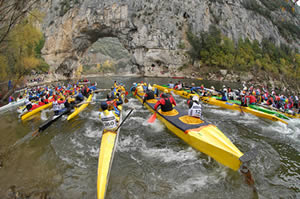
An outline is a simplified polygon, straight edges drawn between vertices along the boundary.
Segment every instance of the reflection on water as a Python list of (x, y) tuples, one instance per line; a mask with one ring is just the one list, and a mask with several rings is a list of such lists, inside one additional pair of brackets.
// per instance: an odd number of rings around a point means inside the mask
[[(158, 120), (150, 125), (146, 120), (152, 115), (134, 98), (129, 96), (129, 102), (125, 105), (124, 110), (134, 107), (136, 110), (122, 128), (112, 168), (108, 189), (107, 198), (173, 198), (252, 198), (256, 195), (244, 182), (243, 178), (239, 173), (226, 168), (207, 156), (193, 149), (168, 130)], [(1, 128), (0, 139), (0, 161), (3, 161), (3, 166), (0, 170), (0, 198), (5, 198), (10, 186), (15, 185), (17, 190), (23, 193), (32, 193), (38, 190), (46, 191), (54, 198), (96, 198), (96, 192), (97, 162), (101, 137), (102, 126), (98, 116), (99, 104), (92, 104), (77, 117), (70, 121), (64, 117), (55, 123), (38, 137), (32, 139), (31, 134), (42, 122), (50, 116), (50, 112), (43, 112), (27, 122), (20, 122), (15, 111), (10, 111), (0, 115), (0, 124)], [(243, 153), (254, 147), (261, 147), (257, 158), (250, 163), (250, 167), (255, 180), (259, 198), (299, 198), (300, 162), (299, 158), (300, 144), (300, 120), (294, 119), (287, 125), (264, 120), (248, 114), (242, 115), (238, 112), (224, 109), (209, 105), (204, 105), (203, 115), (204, 119), (216, 125)], [(163, 78), (148, 78), (114, 77), (112, 78), (93, 78), (92, 81), (98, 81), (98, 88), (110, 88), (114, 80), (125, 83), (128, 90), (133, 83), (140, 81), (163, 84), (167, 83), (171, 79)], [(179, 107), (187, 108), (184, 98), (175, 97)], [(214, 86), (219, 88), (224, 83), (204, 82), (206, 87)], [(100, 100), (105, 98), (106, 93), (100, 93), (95, 97)], [(187, 83), (203, 83), (197, 80), (183, 80)]]

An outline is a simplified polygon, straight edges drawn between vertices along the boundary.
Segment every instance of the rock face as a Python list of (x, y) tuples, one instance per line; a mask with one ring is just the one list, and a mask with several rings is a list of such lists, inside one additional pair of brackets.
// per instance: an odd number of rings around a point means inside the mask
[[(189, 0), (185, 1), (173, 0), (123, 0), (119, 1), (113, 0), (46, 0), (42, 6), (47, 14), (44, 21), (43, 29), (46, 39), (45, 45), (43, 49), (43, 56), (47, 62), (51, 67), (51, 71), (68, 76), (73, 76), (74, 70), (80, 65), (83, 56), (89, 47), (100, 38), (109, 37), (116, 37), (131, 55), (130, 61), (133, 65), (137, 66), (141, 74), (153, 76), (159, 74), (163, 75), (167, 71), (173, 73), (179, 73), (178, 68), (188, 61), (188, 57), (185, 55), (188, 45), (185, 34), (189, 27), (192, 32), (198, 34), (202, 31), (208, 31), (210, 24), (215, 24), (221, 29), (224, 34), (235, 40), (246, 37), (260, 41), (265, 37), (271, 37), (276, 38), (277, 43), (288, 43), (281, 35), (278, 28), (272, 22), (261, 15), (246, 9), (243, 5), (244, 0)], [(286, 20), (292, 21), (293, 24), (300, 25), (299, 19), (286, 12), (285, 14)], [(293, 43), (294, 47), (300, 50), (300, 41), (298, 36)], [(282, 13), (273, 12), (272, 15), (282, 16)]]

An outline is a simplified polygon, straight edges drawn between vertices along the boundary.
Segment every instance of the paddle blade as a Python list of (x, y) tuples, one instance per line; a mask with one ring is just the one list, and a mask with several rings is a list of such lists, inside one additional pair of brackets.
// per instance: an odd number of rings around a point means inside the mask
[(38, 129), (32, 133), (32, 137), (36, 136), (39, 132), (39, 129)]
[(128, 99), (126, 97), (124, 101), (126, 102), (124, 103), (128, 103)]
[(125, 93), (126, 97), (128, 95), (128, 91), (126, 91)]
[(148, 119), (148, 123), (153, 123), (156, 119), (156, 113), (155, 113)]

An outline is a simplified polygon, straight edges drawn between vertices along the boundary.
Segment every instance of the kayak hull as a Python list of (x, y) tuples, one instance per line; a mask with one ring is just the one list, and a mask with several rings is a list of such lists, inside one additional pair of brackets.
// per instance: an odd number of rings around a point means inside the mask
[(9, 103), (1, 107), (0, 108), (0, 112), (4, 111), (10, 108), (24, 104), (25, 100), (25, 99), (26, 98), (22, 99), (21, 100)]
[[(206, 154), (210, 156), (220, 163), (236, 171), (239, 169), (242, 163), (239, 159), (243, 154), (217, 127), (211, 124), (207, 123), (203, 121), (199, 123), (195, 124), (189, 124), (181, 122), (181, 118), (186, 117), (191, 117), (186, 115), (188, 112), (175, 107), (174, 110), (178, 111), (178, 115), (174, 116), (167, 116), (163, 113), (159, 111), (157, 114), (157, 118), (163, 123), (165, 124), (168, 129), (188, 144), (197, 150)], [(143, 105), (154, 114), (154, 103), (147, 102)], [(139, 94), (135, 96), (138, 100), (142, 102), (142, 99)]]
[(88, 103), (82, 104), (79, 108), (75, 108), (74, 112), (69, 115), (67, 119), (67, 120), (71, 120), (72, 119), (76, 116), (87, 107), (92, 100), (93, 93), (92, 95), (91, 93), (86, 101)]
[[(117, 132), (111, 131), (103, 131), (102, 135), (100, 148), (98, 162), (97, 183), (97, 199), (104, 199), (106, 194), (109, 178), (112, 165), (116, 148), (118, 140), (120, 128), (119, 128)], [(122, 107), (120, 104), (117, 108), (121, 110), (119, 125), (122, 120)]]
[(52, 106), (52, 102), (47, 104), (46, 104), (39, 107), (31, 111), (27, 112), (21, 116), (21, 120), (25, 120), (31, 116), (39, 112)]
[(103, 132), (102, 136), (99, 154), (98, 165), (97, 189), (97, 198), (100, 199), (104, 199), (105, 197), (106, 192), (108, 184), (109, 176), (114, 155), (115, 148), (117, 144), (115, 143), (118, 141), (117, 136), (118, 138), (118, 133), (112, 131), (108, 131), (104, 133)]

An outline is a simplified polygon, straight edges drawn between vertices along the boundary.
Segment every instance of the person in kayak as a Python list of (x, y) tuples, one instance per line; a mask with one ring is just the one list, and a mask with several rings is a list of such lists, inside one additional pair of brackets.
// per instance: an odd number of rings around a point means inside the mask
[(131, 92), (134, 92), (136, 90), (137, 84), (135, 83), (133, 83), (133, 85), (130, 89)]
[(59, 115), (60, 109), (61, 111), (61, 104), (64, 102), (59, 100), (58, 101), (57, 96), (56, 97), (55, 95), (54, 100), (52, 103), (53, 111), (54, 111), (54, 115)]
[(23, 108), (23, 112), (26, 108), (28, 112), (32, 107), (32, 104), (30, 100), (28, 99), (26, 99), (25, 102), (25, 106), (26, 106), (24, 110)]
[(156, 98), (155, 97), (154, 91), (153, 91), (151, 86), (149, 86), (146, 90), (146, 92), (143, 98), (143, 104), (148, 100)]
[(114, 110), (109, 111), (107, 102), (101, 102), (101, 108), (100, 117), (102, 124), (103, 122), (104, 127), (104, 131), (113, 131), (117, 129), (119, 120), (119, 115), (116, 114)]
[(84, 97), (81, 92), (79, 92), (75, 99), (75, 104), (82, 102), (84, 99)]
[(14, 100), (13, 96), (9, 96), (9, 103), (13, 102)]
[(250, 105), (255, 105), (256, 103), (256, 99), (254, 95), (250, 95), (249, 91), (246, 96), (247, 105), (248, 107), (250, 103)]
[(173, 105), (176, 106), (176, 103), (172, 95), (169, 96), (165, 93), (163, 93), (159, 96), (161, 97), (160, 100), (158, 100), (154, 107), (155, 111), (157, 110), (158, 106), (161, 106), (161, 111), (164, 112), (172, 111), (173, 109)]
[(197, 117), (198, 118), (202, 118), (202, 106), (199, 102), (199, 97), (197, 96), (192, 96), (194, 97), (191, 96), (189, 100), (187, 102), (189, 108), (188, 113), (189, 116)]

